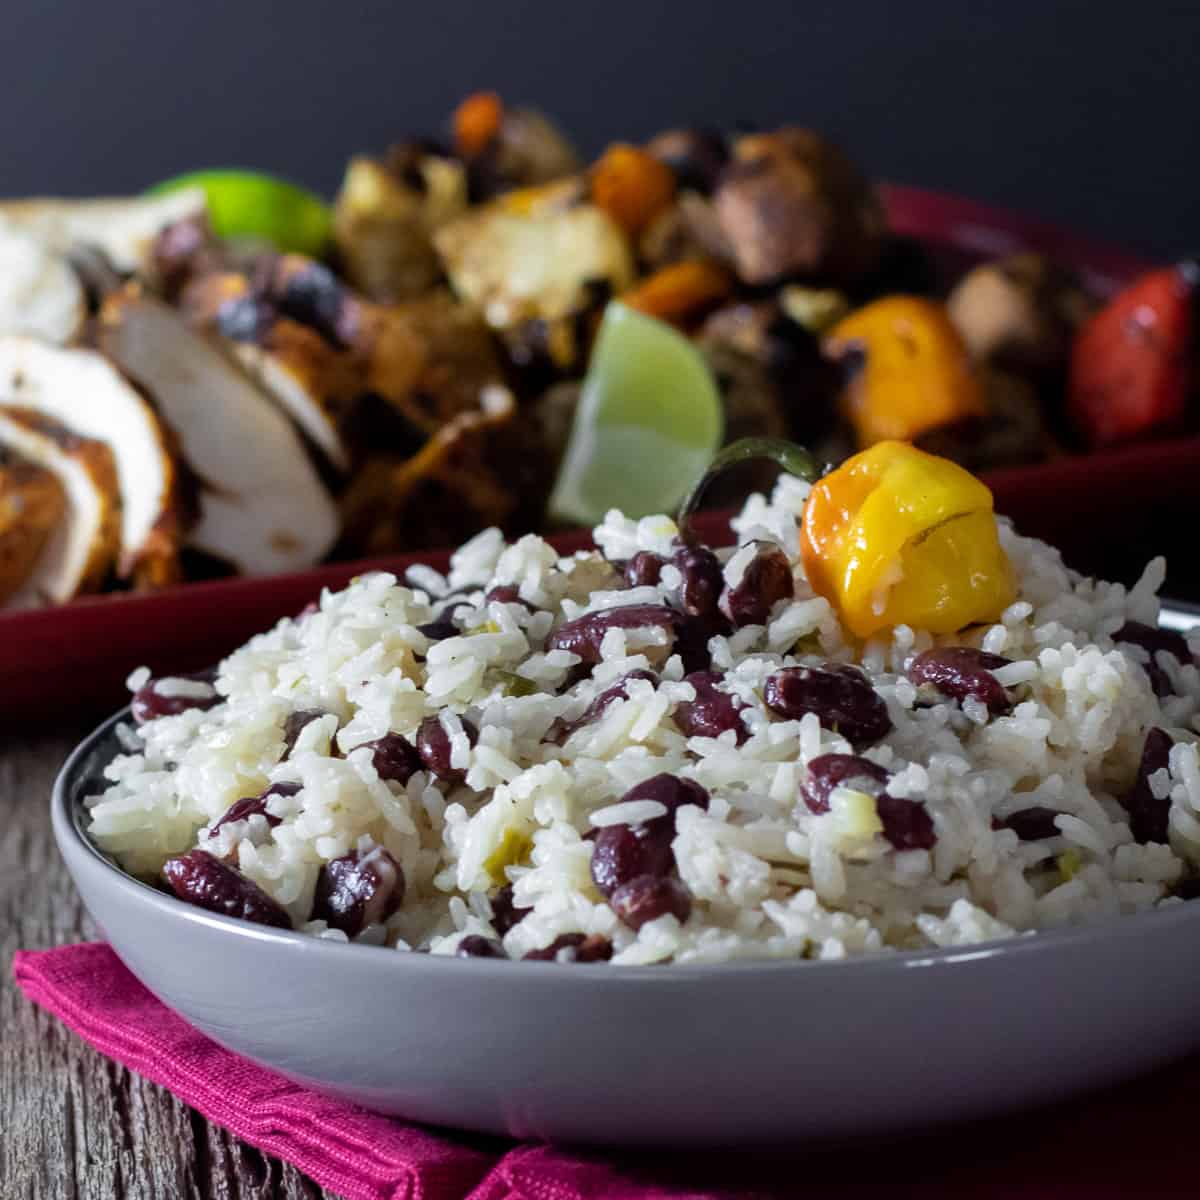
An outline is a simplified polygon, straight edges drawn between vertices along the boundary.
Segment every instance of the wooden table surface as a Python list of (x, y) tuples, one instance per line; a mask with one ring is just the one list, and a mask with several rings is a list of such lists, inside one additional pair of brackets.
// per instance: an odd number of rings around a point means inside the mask
[(69, 751), (93, 723), (67, 719), (45, 735), (9, 734), (0, 740), (0, 1110), (0, 1196), (41, 1200), (150, 1200), (266, 1200), (332, 1197), (306, 1177), (215, 1127), (165, 1091), (109, 1061), (23, 997), (13, 982), (10, 963), (16, 949), (35, 949), (97, 938), (96, 930), (86, 914), (54, 844), (48, 815), (52, 780)]

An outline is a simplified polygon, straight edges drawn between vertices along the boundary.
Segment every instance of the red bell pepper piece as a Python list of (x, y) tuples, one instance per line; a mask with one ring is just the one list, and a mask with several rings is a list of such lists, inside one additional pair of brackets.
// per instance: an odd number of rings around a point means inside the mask
[(1068, 410), (1073, 423), (1087, 444), (1093, 448), (1109, 446), (1172, 430), (1183, 423), (1189, 393), (1194, 293), (1200, 278), (1196, 264), (1190, 263), (1156, 270), (1138, 278), (1084, 325), (1073, 344), (1068, 392)]

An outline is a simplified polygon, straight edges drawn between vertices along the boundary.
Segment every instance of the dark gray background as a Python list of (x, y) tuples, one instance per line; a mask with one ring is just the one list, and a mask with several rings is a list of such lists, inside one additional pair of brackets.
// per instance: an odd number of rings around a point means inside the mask
[(134, 189), (177, 171), (203, 165), (253, 165), (286, 173), (329, 192), (349, 151), (379, 148), (407, 131), (436, 130), (464, 91), (486, 86), (547, 109), (591, 152), (613, 137), (639, 138), (670, 124), (799, 121), (833, 134), (877, 176), (965, 193), (1042, 215), (1144, 250), (1165, 254), (1200, 248), (1200, 163), (1195, 80), (1200, 49), (1200, 3), (1190, 0), (1128, 2), (936, 0), (849, 0), (834, 4), (757, 0), (717, 3), (442, 0), (433, 4), (258, 0), (3, 0), (0, 4), (0, 192), (77, 194)]

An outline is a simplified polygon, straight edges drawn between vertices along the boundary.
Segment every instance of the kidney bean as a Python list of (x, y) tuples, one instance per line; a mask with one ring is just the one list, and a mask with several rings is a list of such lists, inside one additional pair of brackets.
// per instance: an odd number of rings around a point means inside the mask
[(1192, 876), (1177, 883), (1172, 890), (1172, 894), (1186, 901), (1200, 899), (1200, 876)]
[(354, 937), (370, 924), (382, 923), (397, 911), (404, 899), (405, 879), (402, 868), (392, 855), (382, 847), (375, 846), (365, 853), (355, 851), (324, 864), (318, 876), (312, 916), (343, 932), (349, 937)]
[(1154, 796), (1149, 784), (1149, 776), (1168, 766), (1173, 740), (1162, 728), (1152, 727), (1147, 733), (1134, 787), (1120, 801), (1129, 815), (1131, 833), (1138, 844), (1168, 843), (1170, 797), (1159, 799)]
[(611, 629), (634, 629), (652, 627), (666, 630), (674, 638), (678, 617), (673, 610), (663, 605), (637, 604), (592, 612), (565, 623), (552, 633), (547, 644), (548, 649), (566, 650), (579, 656), (585, 663), (594, 664), (601, 660), (601, 645), (605, 634)]
[(477, 958), (506, 958), (507, 956), (502, 945), (499, 941), (479, 935), (468, 935), (461, 940), (456, 949), (456, 955), (460, 957)]
[(1157, 696), (1162, 697), (1172, 694), (1173, 690), (1169, 677), (1156, 660), (1156, 653), (1161, 650), (1173, 656), (1182, 664), (1192, 663), (1192, 658), (1186, 639), (1178, 632), (1146, 625), (1145, 623), (1129, 621), (1113, 634), (1113, 642), (1137, 645), (1146, 651), (1150, 660), (1143, 665), (1149, 677), (1153, 690)]
[(372, 764), (381, 779), (406, 785), (413, 774), (422, 768), (422, 760), (418, 751), (406, 737), (394, 732), (390, 732), (380, 738), (363, 744), (372, 751)]
[(664, 876), (674, 868), (675, 862), (671, 847), (674, 832), (672, 823), (664, 819), (652, 822), (632, 825), (621, 824), (602, 827), (596, 832), (591, 862), (591, 876), (598, 890), (607, 898), (628, 881), (639, 876)]
[(680, 608), (688, 616), (712, 616), (718, 612), (719, 599), (724, 585), (724, 579), (721, 564), (713, 552), (704, 546), (678, 543), (672, 553), (671, 562), (679, 571), (682, 577), (678, 598)]
[(883, 826), (883, 835), (896, 850), (929, 849), (935, 845), (936, 839), (933, 822), (922, 802), (889, 796), (886, 792), (876, 798), (877, 812)]
[(466, 601), (455, 601), (446, 605), (440, 610), (432, 621), (417, 627), (418, 632), (431, 641), (439, 641), (460, 635), (460, 630), (455, 622), (455, 615), (461, 608), (472, 608), (471, 604)]
[(513, 898), (514, 890), (512, 884), (505, 884), (491, 897), (492, 919), (492, 926), (501, 937), (505, 936), (513, 927), (525, 918), (532, 909), (515, 906)]
[(301, 790), (301, 784), (290, 782), (282, 782), (270, 786), (258, 796), (239, 799), (210, 827), (209, 838), (213, 838), (223, 826), (247, 819), (254, 815), (262, 815), (271, 829), (281, 824), (281, 819), (268, 811), (267, 806), (269, 798), (274, 795), (293, 796)]
[(163, 875), (177, 897), (186, 902), (214, 913), (268, 926), (290, 929), (293, 924), (283, 908), (255, 883), (207, 851), (198, 849), (167, 860), (163, 867)]
[(541, 961), (561, 961), (580, 964), (607, 961), (612, 957), (612, 946), (610, 941), (602, 935), (585, 935), (581, 933), (567, 933), (558, 936), (546, 947), (530, 951), (524, 956), (524, 960)]
[(854, 780), (863, 780), (885, 785), (890, 775), (885, 769), (867, 759), (854, 755), (831, 753), (815, 757), (807, 765), (808, 776), (800, 792), (808, 808), (816, 815), (830, 811), (829, 798), (834, 789), (840, 786), (853, 786)]
[(575, 731), (600, 719), (612, 705), (619, 700), (628, 698), (628, 683), (636, 679), (641, 679), (653, 683), (657, 683), (657, 676), (651, 672), (643, 669), (636, 669), (620, 677), (615, 683), (595, 697), (581, 716), (572, 721), (556, 720), (547, 734), (545, 740), (560, 745)]
[(660, 580), (662, 568), (667, 562), (663, 557), (651, 551), (640, 551), (624, 564), (623, 574), (627, 584), (632, 587), (657, 585)]
[(785, 668), (768, 677), (764, 690), (764, 701), (771, 710), (789, 719), (798, 719), (813, 712), (826, 728), (837, 731), (857, 748), (868, 746), (884, 737), (893, 728), (885, 703), (861, 672), (844, 664), (831, 664), (824, 668), (797, 667)]
[(490, 602), (511, 603), (521, 604), (528, 612), (537, 611), (534, 606), (520, 597), (519, 588), (515, 585), (497, 585), (486, 592), (485, 600)]
[(716, 612), (707, 616), (691, 617), (681, 616), (678, 624), (675, 650), (680, 655), (685, 672), (697, 672), (710, 670), (712, 663), (709, 642), (713, 636), (728, 636), (732, 631), (732, 627), (722, 614)]
[(215, 667), (193, 673), (151, 679), (135, 692), (131, 701), (131, 711), (136, 723), (141, 724), (164, 716), (175, 715), (191, 709), (207, 710), (221, 702), (221, 697), (213, 686), (210, 695), (197, 696), (183, 695), (165, 695), (158, 689), (166, 679), (179, 679), (212, 685), (218, 675)]
[(928, 650), (918, 655), (910, 664), (906, 673), (908, 679), (916, 686), (928, 685), (945, 695), (960, 701), (972, 698), (985, 704), (992, 715), (1011, 710), (1012, 703), (1008, 693), (991, 672), (1010, 663), (1009, 659), (970, 647), (943, 647)]
[(611, 895), (610, 904), (614, 912), (623, 923), (636, 931), (648, 922), (669, 913), (673, 915), (683, 924), (691, 914), (691, 896), (685, 885), (675, 877), (644, 874), (626, 882)]
[(293, 711), (285, 720), (283, 730), (284, 748), (282, 758), (286, 759), (291, 753), (300, 734), (311, 722), (328, 714), (325, 710), (317, 709), (304, 709)]
[(706, 789), (696, 781), (682, 778), (665, 772), (656, 775), (633, 786), (622, 797), (622, 803), (649, 800), (663, 804), (668, 810), (668, 815), (656, 820), (666, 821), (669, 817), (673, 826), (675, 811), (686, 805), (693, 805), (705, 810), (709, 808), (710, 796)]
[(1057, 811), (1041, 806), (1032, 806), (1013, 813), (999, 822), (999, 827), (1013, 830), (1020, 841), (1037, 841), (1059, 836), (1060, 832), (1055, 823)]
[(794, 582), (790, 563), (784, 551), (772, 542), (760, 541), (755, 543), (755, 554), (747, 565), (739, 583), (731, 587), (727, 585), (721, 595), (720, 604), (721, 612), (736, 626), (765, 624), (775, 604), (794, 595)]
[[(416, 748), (421, 761), (430, 772), (440, 779), (457, 784), (463, 781), (465, 773), (451, 766), (452, 745), (450, 737), (436, 714), (425, 719), (418, 728)], [(478, 740), (478, 731), (471, 721), (463, 719), (462, 724), (470, 744), (474, 746)]]
[(685, 736), (716, 737), (729, 730), (734, 730), (737, 744), (745, 743), (749, 734), (739, 715), (744, 705), (741, 700), (717, 687), (723, 676), (712, 671), (699, 671), (685, 675), (684, 682), (691, 684), (695, 692), (695, 700), (678, 702), (672, 715), (676, 725)]

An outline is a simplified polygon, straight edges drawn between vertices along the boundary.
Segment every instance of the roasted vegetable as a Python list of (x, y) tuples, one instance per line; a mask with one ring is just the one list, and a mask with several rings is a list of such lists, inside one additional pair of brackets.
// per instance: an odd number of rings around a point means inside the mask
[(504, 112), (502, 101), (496, 93), (488, 91), (471, 94), (460, 103), (453, 116), (453, 128), (456, 151), (465, 158), (477, 156), (485, 150), (499, 135)]
[(946, 309), (974, 359), (1025, 373), (1040, 374), (1065, 367), (1072, 339), (1093, 303), (1073, 275), (1039, 255), (1028, 253), (981, 265), (968, 272), (950, 293)]
[(1124, 290), (1082, 328), (1072, 350), (1067, 409), (1077, 432), (1090, 447), (1104, 447), (1179, 428), (1183, 424), (1192, 377), (1192, 357), (1194, 353), (1194, 311), (1200, 268), (1191, 262), (1147, 273)]
[(843, 623), (856, 635), (864, 638), (900, 622), (936, 633), (952, 633), (972, 623), (996, 620), (1016, 595), (1012, 568), (999, 542), (991, 494), (985, 485), (955, 464), (900, 442), (881, 442), (852, 458), (815, 484), (806, 507), (801, 532), (801, 552), (810, 585), (834, 605)]
[(706, 196), (711, 194), (729, 157), (728, 145), (721, 135), (711, 131), (686, 129), (665, 131), (646, 144), (645, 150), (669, 168), (674, 173), (678, 188), (693, 191)]
[(780, 304), (770, 301), (734, 303), (716, 311), (705, 321), (698, 340), (720, 383), (725, 401), (730, 437), (787, 436), (811, 445), (826, 437), (836, 418), (836, 400), (844, 378), (841, 367), (822, 354), (819, 342), (808, 330), (785, 315)]
[(739, 276), (750, 285), (771, 284), (794, 274), (836, 286), (867, 274), (878, 258), (884, 223), (880, 206), (872, 188), (840, 151), (809, 130), (787, 127), (772, 133), (747, 135), (735, 142), (733, 160), (724, 171), (713, 198), (722, 231), (731, 246)]
[(685, 325), (702, 315), (729, 295), (732, 289), (732, 280), (726, 271), (712, 263), (700, 260), (691, 260), (670, 265), (645, 278), (621, 296), (621, 300), (629, 307), (674, 324)]
[(999, 467), (1043, 460), (1058, 452), (1047, 426), (1036, 389), (1025, 376), (985, 366), (977, 370), (985, 401), (985, 415), (934, 428), (914, 438), (914, 444), (931, 453), (952, 459), (973, 472)]
[(460, 163), (428, 151), (415, 142), (391, 149), (386, 164), (360, 156), (351, 159), (335, 203), (333, 231), (334, 241), (347, 282), (374, 301), (389, 302), (419, 296), (438, 281), (442, 270), (432, 243), (433, 232), (459, 215), (466, 208), (466, 176)]
[(472, 201), (486, 200), (509, 189), (536, 185), (569, 175), (578, 170), (579, 163), (573, 148), (551, 122), (534, 110), (508, 107), (495, 93), (484, 92), (470, 95), (460, 105), (453, 119), (455, 149), (467, 164), (469, 189)]
[(862, 367), (854, 371), (843, 396), (843, 413), (852, 425), (861, 448), (888, 439), (910, 440), (932, 429), (984, 415), (984, 397), (961, 338), (940, 304), (915, 297), (896, 296), (880, 299), (847, 316), (832, 329), (824, 342), (828, 353), (837, 360), (850, 355), (863, 355)]
[(596, 284), (602, 281), (614, 294), (625, 290), (634, 278), (634, 265), (627, 240), (613, 219), (591, 204), (545, 215), (520, 215), (497, 203), (474, 210), (439, 230), (433, 239), (456, 293), (480, 312), (491, 327), (504, 330), (529, 319), (557, 320), (587, 306)]
[(591, 168), (590, 179), (591, 198), (594, 204), (609, 215), (629, 236), (635, 237), (669, 206), (675, 193), (675, 178), (670, 168), (645, 151), (626, 143), (614, 143)]

